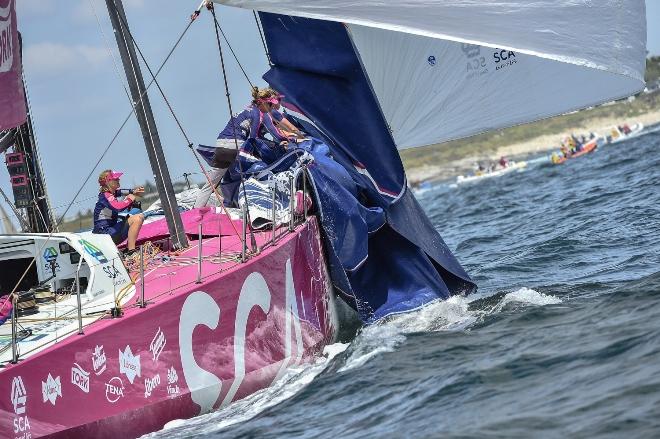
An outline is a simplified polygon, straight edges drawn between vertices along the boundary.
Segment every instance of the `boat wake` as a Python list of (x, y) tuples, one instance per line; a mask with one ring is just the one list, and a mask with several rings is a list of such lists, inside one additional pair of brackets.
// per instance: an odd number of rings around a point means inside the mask
[(271, 386), (255, 393), (218, 411), (189, 419), (178, 419), (168, 422), (162, 430), (142, 436), (142, 438), (174, 438), (202, 436), (217, 432), (232, 425), (250, 420), (265, 410), (286, 400), (295, 395), (313, 381), (315, 377), (326, 369), (334, 357), (346, 350), (349, 344), (335, 343), (324, 348), (323, 355), (313, 363), (289, 368), (284, 376)]
[(314, 363), (300, 366), (290, 369), (285, 376), (270, 387), (258, 392), (219, 411), (191, 419), (171, 421), (160, 431), (142, 437), (147, 438), (204, 436), (218, 432), (230, 426), (250, 420), (266, 410), (297, 395), (324, 371), (341, 374), (363, 367), (373, 359), (389, 352), (393, 352), (407, 340), (408, 336), (417, 333), (464, 331), (469, 331), (471, 327), (482, 322), (489, 316), (503, 312), (522, 312), (525, 308), (557, 304), (563, 302), (558, 297), (541, 293), (529, 288), (521, 288), (512, 292), (501, 292), (483, 293), (468, 297), (457, 296), (433, 302), (415, 312), (398, 315), (380, 323), (364, 327), (357, 337), (349, 344), (338, 343), (325, 347), (323, 356), (318, 358)]
[(478, 294), (469, 297), (455, 296), (447, 300), (439, 300), (431, 303), (416, 312), (400, 315), (389, 319), (385, 322), (365, 327), (358, 336), (350, 345), (346, 352), (345, 364), (338, 369), (339, 373), (358, 368), (364, 365), (371, 359), (383, 353), (392, 352), (400, 345), (405, 342), (407, 334), (427, 332), (452, 331), (469, 331), (473, 325), (481, 322), (489, 316), (507, 310), (521, 310), (525, 307), (540, 306), (557, 304), (563, 301), (557, 297), (541, 293), (529, 288), (524, 287), (509, 293), (496, 292)]

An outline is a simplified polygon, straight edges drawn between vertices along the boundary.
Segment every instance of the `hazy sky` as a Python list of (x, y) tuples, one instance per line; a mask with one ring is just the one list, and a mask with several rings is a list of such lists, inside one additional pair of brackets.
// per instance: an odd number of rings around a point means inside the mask
[[(123, 69), (120, 64), (115, 68), (108, 46), (115, 52), (115, 44), (104, 0), (18, 0), (18, 21), (24, 44), (24, 65), (34, 123), (52, 205), (58, 207), (68, 203), (130, 110), (130, 105), (123, 89)], [(196, 143), (213, 144), (217, 133), (226, 123), (228, 114), (212, 22), (208, 13), (204, 14), (194, 23), (159, 80), (191, 140)], [(124, 0), (132, 32), (154, 69), (165, 56), (184, 27), (199, 0), (175, 0), (155, 2), (151, 0)], [(151, 171), (138, 126), (133, 117), (90, 180), (70, 213), (93, 207), (97, 193), (96, 177), (101, 170), (111, 168), (125, 172), (122, 184), (127, 187), (151, 179)], [(220, 22), (255, 84), (264, 85), (260, 77), (267, 69), (266, 59), (251, 12), (224, 7), (216, 7)], [(181, 180), (184, 172), (198, 172), (196, 162), (157, 92), (152, 89), (150, 97), (173, 181)], [(249, 86), (232, 59), (228, 61), (233, 109), (241, 109), (249, 102)], [(648, 51), (652, 54), (660, 54), (660, 0), (647, 0)], [(11, 194), (6, 167), (0, 170), (0, 186)], [(94, 9), (98, 15), (105, 37), (101, 34)], [(143, 69), (145, 80), (149, 79), (148, 73)]]

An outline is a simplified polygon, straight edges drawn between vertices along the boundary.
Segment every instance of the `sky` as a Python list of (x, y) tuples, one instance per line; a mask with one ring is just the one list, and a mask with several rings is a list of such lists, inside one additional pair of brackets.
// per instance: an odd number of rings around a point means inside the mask
[[(123, 68), (116, 54), (115, 43), (104, 0), (17, 0), (18, 22), (24, 45), (24, 68), (35, 129), (51, 203), (60, 216), (132, 108), (123, 88), (125, 82)], [(212, 144), (229, 117), (212, 19), (205, 10), (190, 29), (161, 75), (159, 81), (192, 143)], [(161, 0), (155, 8), (152, 0), (123, 0), (132, 32), (153, 69), (160, 64), (186, 25), (199, 0)], [(68, 215), (93, 207), (98, 193), (96, 178), (104, 168), (123, 171), (122, 186), (131, 187), (153, 179), (138, 125), (133, 116), (86, 185)], [(220, 22), (250, 78), (255, 85), (266, 85), (260, 77), (267, 69), (267, 61), (251, 11), (218, 6), (216, 10)], [(199, 172), (199, 168), (182, 135), (155, 88), (150, 97), (172, 180), (183, 181), (183, 174)], [(249, 85), (230, 54), (225, 53), (233, 111), (242, 109), (249, 101)], [(660, 0), (647, 0), (647, 48), (650, 54), (660, 55)], [(7, 170), (0, 168), (0, 187), (11, 195)], [(143, 75), (148, 83), (149, 74), (143, 67)]]

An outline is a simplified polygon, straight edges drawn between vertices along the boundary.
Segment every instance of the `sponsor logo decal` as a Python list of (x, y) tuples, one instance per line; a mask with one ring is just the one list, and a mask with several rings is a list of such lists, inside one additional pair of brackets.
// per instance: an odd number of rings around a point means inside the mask
[(136, 376), (141, 377), (141, 370), (140, 355), (134, 356), (129, 345), (127, 345), (124, 351), (125, 352), (119, 351), (120, 374), (121, 373), (125, 374), (131, 384), (133, 384)]
[(166, 340), (165, 336), (160, 327), (159, 327), (153, 339), (150, 344), (150, 350), (152, 353), (153, 358), (153, 362), (157, 362), (159, 357), (163, 350), (166, 344)]
[(90, 380), (89, 377), (90, 373), (85, 371), (75, 362), (71, 369), (71, 383), (75, 385), (81, 389), (84, 393), (89, 393)]
[(43, 256), (45, 261), (48, 262), (54, 261), (58, 256), (57, 250), (53, 247), (49, 247), (44, 250)]
[(26, 414), (27, 393), (21, 375), (13, 378), (12, 382), (10, 398), (14, 411), (16, 415), (13, 420), (13, 430), (15, 435), (15, 439), (31, 439), (30, 425), (28, 417)]
[(177, 384), (178, 380), (178, 374), (173, 366), (168, 369), (167, 378), (167, 391), (168, 395), (174, 395), (179, 394), (180, 390)]
[(92, 362), (94, 371), (96, 375), (100, 375), (106, 368), (106, 356), (104, 350), (103, 345), (96, 345), (93, 353), (92, 354)]
[(11, 392), (11, 401), (14, 408), (14, 412), (18, 415), (25, 413), (26, 405), (27, 393), (21, 375), (13, 378)]
[(110, 403), (114, 403), (124, 396), (123, 392), (124, 388), (123, 382), (120, 377), (113, 377), (105, 384), (106, 388), (106, 398)]
[(57, 396), (62, 397), (61, 381), (59, 375), (55, 378), (49, 373), (47, 378), (45, 382), (42, 382), (42, 389), (43, 401), (44, 403), (48, 401), (54, 406), (56, 404)]
[(57, 262), (58, 253), (54, 247), (49, 247), (44, 250), (43, 256), (44, 262), (44, 269), (47, 271), (51, 271), (53, 270), (58, 271), (62, 270)]
[[(190, 390), (190, 398), (199, 408), (199, 413), (205, 413), (217, 407), (223, 384), (221, 378), (208, 370), (202, 368), (195, 359), (192, 347), (194, 343), (193, 337), (196, 327), (203, 325), (213, 330), (218, 327), (220, 320), (220, 308), (211, 295), (201, 291), (196, 291), (188, 295), (182, 307), (179, 320), (179, 350), (183, 375), (186, 384)], [(254, 272), (247, 276), (242, 286), (236, 310), (234, 325), (234, 378), (220, 405), (225, 406), (232, 402), (246, 374), (245, 355), (245, 341), (250, 313), (253, 308), (259, 307), (263, 313), (269, 314), (271, 306), (271, 293), (264, 277), (259, 272)], [(290, 260), (287, 260), (285, 266), (285, 300), (283, 316), (284, 336), (283, 342), (285, 357), (273, 382), (283, 376), (290, 365), (300, 363), (304, 352), (302, 332)]]
[(436, 57), (434, 55), (430, 55), (427, 59), (428, 64), (431, 66), (435, 66), (437, 62)]
[(482, 75), (488, 73), (488, 70), (486, 66), (486, 60), (484, 56), (481, 56), (481, 47), (478, 45), (463, 43), (462, 45), (462, 49), (467, 59), (466, 67), (467, 79), (471, 79)]
[(496, 49), (493, 55), (494, 61), (496, 65), (496, 71), (512, 65), (517, 62), (515, 52), (507, 50)]
[(144, 384), (145, 382), (145, 391), (144, 395), (146, 399), (147, 398), (150, 397), (152, 393), (156, 386), (160, 385), (160, 375), (158, 374), (153, 377), (153, 378), (148, 379), (150, 378), (145, 379)]
[(102, 264), (108, 262), (108, 260), (100, 249), (89, 242), (81, 238), (80, 243), (83, 247), (86, 253), (93, 257), (96, 261)]

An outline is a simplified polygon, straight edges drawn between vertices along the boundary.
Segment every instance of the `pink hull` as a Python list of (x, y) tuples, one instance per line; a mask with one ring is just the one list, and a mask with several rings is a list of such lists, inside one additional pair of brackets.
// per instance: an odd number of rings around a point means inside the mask
[[(168, 268), (168, 276), (146, 278), (146, 297), (152, 299), (145, 309), (127, 306), (123, 318), (101, 320), (86, 328), (83, 336), (73, 335), (43, 351), (0, 371), (0, 438), (32, 438), (41, 436), (99, 438), (135, 437), (161, 428), (171, 419), (188, 418), (221, 407), (270, 385), (288, 366), (307, 361), (335, 337), (336, 329), (332, 291), (327, 275), (316, 222), (313, 218), (294, 232), (283, 237), (274, 248), (268, 248), (258, 256), (216, 274), (205, 274), (202, 284), (195, 284), (196, 265)], [(176, 285), (163, 293), (163, 282)]]

